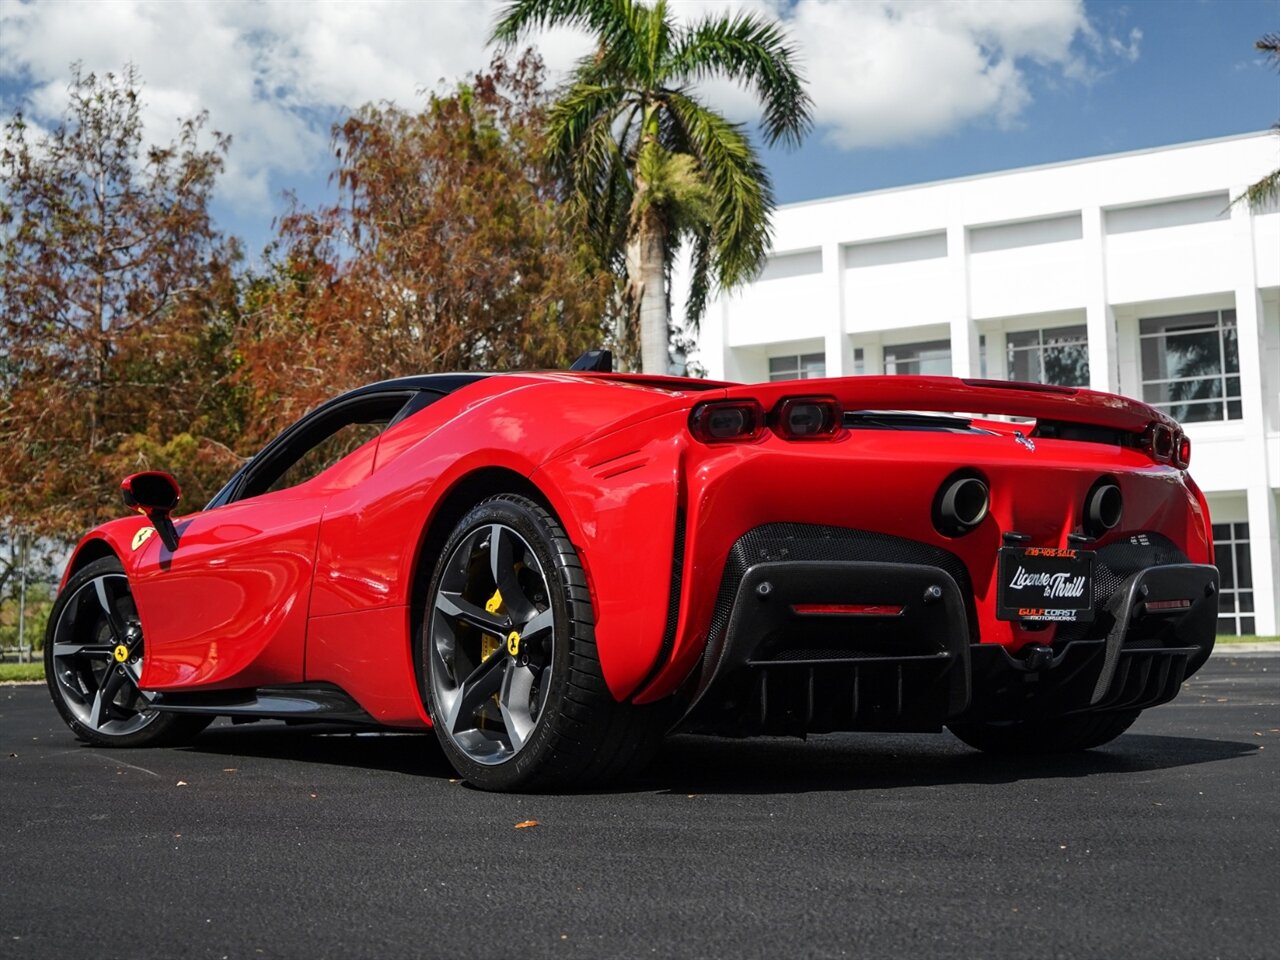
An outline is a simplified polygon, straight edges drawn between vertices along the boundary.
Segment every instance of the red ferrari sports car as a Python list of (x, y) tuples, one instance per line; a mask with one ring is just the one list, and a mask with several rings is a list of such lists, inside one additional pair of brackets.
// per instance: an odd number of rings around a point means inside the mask
[(74, 550), (50, 622), (45, 650), (49, 691), (77, 737), (101, 747), (176, 744), (195, 736), (214, 716), (353, 723), (407, 730), (432, 728), (458, 773), (483, 789), (538, 789), (607, 780), (643, 763), (671, 728), (735, 735), (942, 730), (980, 749), (1017, 753), (1087, 749), (1117, 738), (1144, 709), (1170, 700), (1214, 647), (1218, 586), (1206, 501), (1187, 471), (1191, 445), (1174, 421), (1139, 401), (1075, 388), (933, 377), (864, 377), (748, 385), (613, 373), (603, 350), (563, 372), (423, 375), (378, 383), (346, 393), (305, 415), (241, 468), (203, 510), (177, 518), (178, 486), (167, 474), (141, 473), (123, 481), (124, 503), (142, 513), (93, 529)]

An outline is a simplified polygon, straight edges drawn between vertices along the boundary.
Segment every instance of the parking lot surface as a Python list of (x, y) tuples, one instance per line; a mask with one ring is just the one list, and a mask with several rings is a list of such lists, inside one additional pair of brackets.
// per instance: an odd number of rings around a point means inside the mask
[(608, 792), (552, 796), (487, 795), (457, 781), (427, 736), (309, 732), (276, 724), (214, 725), (188, 749), (116, 751), (85, 748), (62, 726), (42, 686), (0, 686), (0, 958), (131, 957), (960, 957), (1275, 958), (1280, 950), (1280, 656), (1218, 654), (1172, 704), (1150, 711), (1118, 742), (1087, 754), (1029, 760), (989, 758), (941, 735), (833, 735), (802, 741), (674, 738), (643, 780)]

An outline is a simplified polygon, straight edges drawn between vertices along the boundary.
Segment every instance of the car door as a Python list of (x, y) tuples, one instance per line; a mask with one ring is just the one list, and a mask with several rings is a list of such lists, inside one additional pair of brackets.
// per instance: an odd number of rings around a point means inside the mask
[(176, 521), (180, 542), (172, 553), (154, 536), (142, 544), (133, 575), (133, 587), (147, 647), (141, 686), (153, 689), (195, 688), (226, 689), (300, 682), (303, 678), (306, 625), (320, 522), (328, 499), (367, 478), (374, 466), (378, 435), (415, 396), (404, 390), (359, 396), (320, 408), (284, 432), (247, 465), (205, 511)]

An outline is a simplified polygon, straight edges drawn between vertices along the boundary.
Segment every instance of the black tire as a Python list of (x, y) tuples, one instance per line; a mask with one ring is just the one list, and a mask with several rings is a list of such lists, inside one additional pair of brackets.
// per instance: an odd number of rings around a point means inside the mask
[(960, 722), (948, 724), (953, 734), (967, 745), (986, 752), (1010, 755), (1034, 755), (1082, 751), (1106, 744), (1123, 734), (1137, 719), (1141, 711), (1126, 711), (1068, 716), (1049, 719), (1008, 722)]
[(457, 772), (474, 786), (492, 791), (553, 790), (613, 780), (638, 771), (655, 754), (671, 714), (660, 706), (638, 707), (614, 700), (603, 678), (595, 644), (593, 607), (584, 572), (574, 548), (557, 519), (537, 503), (517, 495), (500, 495), (481, 502), (460, 520), (439, 555), (417, 637), (417, 653), (426, 705), (442, 748)]
[[(124, 569), (114, 555), (91, 562), (74, 574), (54, 602), (47, 625), (44, 655), (46, 680), (54, 705), (75, 736), (86, 743), (103, 747), (145, 747), (172, 746), (188, 742), (211, 722), (212, 717), (165, 714), (149, 708), (148, 698), (136, 686), (145, 653), (140, 623)], [(123, 647), (128, 654), (114, 654)]]

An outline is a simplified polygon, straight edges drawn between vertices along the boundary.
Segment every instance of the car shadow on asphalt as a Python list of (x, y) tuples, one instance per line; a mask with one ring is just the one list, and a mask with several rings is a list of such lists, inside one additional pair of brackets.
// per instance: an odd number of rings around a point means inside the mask
[(432, 734), (358, 729), (336, 725), (288, 726), (272, 723), (237, 726), (215, 726), (205, 731), (184, 749), (195, 753), (291, 760), (438, 778), (457, 778)]
[[(1000, 784), (1032, 780), (1133, 774), (1240, 758), (1257, 752), (1257, 743), (1129, 733), (1105, 747), (1079, 753), (1024, 757), (1002, 757), (971, 750), (947, 734), (841, 734), (808, 739), (766, 738), (739, 740), (680, 734), (669, 739), (653, 764), (639, 777), (613, 787), (588, 789), (590, 793), (781, 794), (820, 791), (853, 791), (956, 784)], [(353, 730), (341, 727), (271, 725), (216, 726), (206, 731), (185, 749), (198, 753), (282, 759), (443, 779), (457, 778), (432, 735)]]
[(1001, 784), (1033, 780), (1133, 774), (1240, 758), (1257, 752), (1257, 743), (1182, 737), (1129, 734), (1102, 748), (1077, 753), (1014, 757), (985, 754), (966, 747), (949, 734), (917, 735), (836, 735), (803, 741), (779, 739), (724, 740), (691, 736), (673, 737), (643, 779), (644, 786), (664, 792), (711, 794), (757, 794), (873, 790), (956, 784)]

